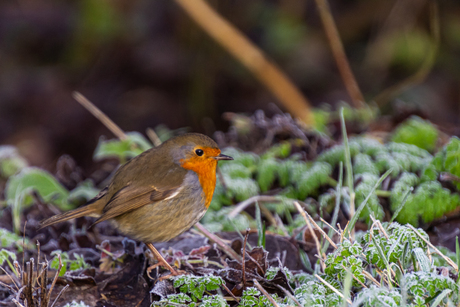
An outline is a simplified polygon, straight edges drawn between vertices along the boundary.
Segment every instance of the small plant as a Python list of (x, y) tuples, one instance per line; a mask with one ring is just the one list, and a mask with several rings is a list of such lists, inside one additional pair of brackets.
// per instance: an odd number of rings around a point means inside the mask
[(106, 140), (105, 138), (101, 137), (97, 146), (94, 153), (93, 157), (96, 161), (108, 158), (118, 158), (122, 164), (131, 158), (132, 158), (140, 154), (144, 151), (148, 149), (152, 148), (152, 144), (141, 134), (137, 132), (130, 132), (126, 133), (127, 137), (125, 140), (121, 140), (117, 139)]
[(439, 133), (437, 129), (428, 121), (426, 121), (418, 117), (414, 116), (405, 121), (396, 128), (391, 139), (393, 142), (402, 143), (412, 144), (431, 152), (434, 150), (437, 142)]
[(365, 278), (362, 272), (364, 263), (361, 255), (363, 250), (362, 246), (356, 242), (352, 243), (348, 240), (345, 239), (338, 247), (333, 253), (328, 254), (325, 262), (326, 266), (325, 273), (330, 277), (336, 278), (343, 281), (347, 273), (347, 269), (351, 270), (356, 279), (352, 281), (355, 287), (360, 287), (365, 282)]
[[(4, 254), (14, 260), (14, 267), (7, 258), (6, 260), (12, 272), (14, 272), (15, 278), (10, 276), (16, 287), (7, 286), (7, 287), (14, 297), (10, 300), (17, 306), (44, 306), (42, 307), (54, 306), (61, 296), (69, 286), (69, 285), (64, 286), (58, 294), (53, 303), (51, 300), (51, 294), (58, 278), (58, 274), (54, 274), (54, 278), (52, 280), (47, 277), (51, 275), (48, 273), (49, 265), (48, 261), (41, 262), (40, 260), (35, 264), (34, 258), (30, 258), (23, 267), (16, 261), (16, 255), (5, 250), (1, 250), (0, 253), (0, 265), (4, 264), (2, 258)], [(62, 265), (58, 256), (58, 262), (57, 271), (61, 269)], [(2, 269), (5, 273), (7, 269), (3, 268)]]
[(2, 145), (4, 146), (0, 146), (0, 177), (7, 178), (17, 173), (24, 168), (28, 166), (27, 161), (21, 156), (19, 154), (17, 150), (14, 146), (6, 145)]
[[(429, 165), (425, 167), (422, 178), (424, 180), (436, 180), (441, 172), (447, 172), (455, 176), (460, 177), (460, 139), (456, 137), (452, 137), (447, 145), (443, 149), (443, 150), (436, 154)], [(460, 182), (454, 182), (458, 190), (460, 191)]]
[(185, 294), (189, 294), (192, 300), (195, 302), (202, 299), (205, 291), (213, 291), (218, 289), (224, 282), (220, 277), (212, 276), (195, 276), (183, 275), (175, 278), (174, 283), (174, 288), (179, 288), (180, 292)]
[(10, 177), (7, 182), (5, 189), (6, 201), (7, 205), (12, 208), (13, 226), (15, 231), (19, 233), (20, 225), (20, 214), (24, 208), (30, 206), (33, 202), (32, 192), (36, 192), (45, 202), (53, 203), (64, 211), (74, 208), (68, 201), (69, 191), (57, 181), (56, 178), (49, 173), (41, 169), (33, 167), (28, 167), (23, 169), (18, 173)]
[[(73, 271), (86, 268), (90, 268), (89, 264), (85, 262), (83, 256), (75, 253), (73, 254), (74, 260), (70, 259), (70, 257), (67, 252), (62, 252), (59, 250), (51, 252), (51, 256), (55, 256), (50, 263), (50, 267), (57, 270), (60, 265), (60, 261), (62, 261), (62, 267), (59, 272), (59, 276), (63, 276), (68, 270)], [(59, 255), (61, 259), (57, 256)]]
[(2, 265), (6, 262), (13, 273), (14, 271), (17, 276), (17, 272), (13, 265), (13, 262), (17, 260), (16, 254), (5, 249), (1, 249), (0, 252), (0, 266), (4, 266)]
[[(460, 205), (460, 194), (452, 193), (448, 189), (444, 188), (438, 181), (428, 181), (422, 183), (416, 187), (414, 193), (409, 195), (405, 204), (398, 215), (397, 221), (404, 224), (409, 223), (415, 226), (419, 225), (419, 219), (426, 223), (441, 217), (446, 213), (452, 211)], [(405, 192), (411, 187), (416, 186), (420, 181), (418, 177), (414, 174), (408, 173), (404, 173), (394, 185), (390, 196), (392, 210), (396, 210), (403, 200)]]
[(3, 228), (0, 228), (0, 248), (13, 248), (17, 250), (18, 252), (22, 252), (25, 244), (28, 250), (29, 249), (33, 249), (34, 245), (31, 244), (28, 238), (24, 238)]
[[(264, 296), (258, 289), (253, 287), (250, 287), (245, 290), (244, 290), (239, 303), (239, 307), (260, 307), (264, 306), (270, 307), (274, 307), (267, 297)], [(276, 300), (277, 299), (277, 295), (272, 297)]]
[[(426, 243), (413, 231), (407, 227), (396, 223), (386, 224), (388, 223), (383, 223), (387, 236), (377, 229), (372, 231), (367, 231), (362, 237), (360, 242), (364, 248), (364, 254), (368, 263), (372, 264), (382, 270), (386, 269), (388, 264), (401, 262), (403, 264), (411, 259), (412, 255), (408, 251), (417, 248), (421, 248), (426, 251)], [(417, 231), (426, 239), (428, 239), (428, 235), (421, 229)], [(383, 253), (384, 257), (382, 257), (381, 250)]]
[[(195, 307), (228, 306), (225, 300), (220, 295), (210, 295), (210, 292), (218, 290), (224, 283), (221, 277), (213, 276), (203, 276), (183, 275), (181, 276), (175, 277), (173, 283), (174, 287), (180, 291), (181, 293), (171, 294), (159, 302), (153, 302), (154, 306), (176, 306), (179, 304)], [(209, 294), (205, 295), (205, 293)]]
[[(314, 280), (316, 281), (308, 281), (302, 284), (294, 290), (294, 296), (297, 301), (303, 306), (320, 306), (329, 307), (338, 306), (342, 304), (342, 300), (339, 295), (338, 295), (325, 286), (320, 281)], [(283, 306), (297, 306), (295, 302), (291, 298), (287, 297), (283, 301)]]

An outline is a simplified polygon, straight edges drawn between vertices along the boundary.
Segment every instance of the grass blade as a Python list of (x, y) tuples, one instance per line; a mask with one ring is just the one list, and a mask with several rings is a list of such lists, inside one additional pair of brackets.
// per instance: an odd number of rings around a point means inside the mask
[(400, 204), (394, 213), (390, 221), (389, 225), (396, 219), (400, 212), (403, 208), (411, 192), (414, 190), (413, 187), (410, 187), (404, 196), (402, 203)]
[(441, 301), (450, 293), (453, 291), (450, 289), (446, 289), (442, 291), (430, 305), (431, 306), (439, 306), (441, 305)]
[(265, 226), (263, 222), (262, 221), (261, 215), (261, 211), (258, 203), (256, 203), (256, 220), (258, 232), (258, 246), (263, 246), (261, 247), (265, 248)]
[[(339, 167), (339, 178), (338, 183), (336, 189), (336, 193), (335, 206), (333, 214), (330, 225), (334, 226), (337, 222), (339, 210), (340, 209), (341, 193), (343, 182), (343, 164), (344, 163), (340, 162)], [(322, 251), (324, 254), (329, 246), (329, 243), (326, 239), (326, 241), (323, 247)], [(332, 239), (333, 233), (334, 235), (334, 231), (333, 229), (329, 229), (327, 236)]]
[(371, 196), (377, 188), (388, 176), (391, 173), (392, 169), (391, 169), (381, 176), (370, 192), (364, 200), (360, 205), (347, 226), (347, 227), (344, 232), (346, 235), (347, 231), (350, 236), (352, 232), (361, 212)]
[(352, 273), (350, 269), (346, 269), (346, 273), (347, 271), (343, 284), (343, 295), (344, 299), (342, 303), (342, 307), (347, 307), (350, 300), (350, 292), (352, 284)]

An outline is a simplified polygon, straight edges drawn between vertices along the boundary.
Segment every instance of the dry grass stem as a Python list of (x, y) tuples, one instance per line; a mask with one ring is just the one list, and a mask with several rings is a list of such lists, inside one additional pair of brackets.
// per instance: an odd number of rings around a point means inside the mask
[(208, 4), (203, 0), (176, 0), (176, 3), (209, 35), (252, 72), (279, 100), (292, 115), (297, 118), (308, 124), (314, 123), (309, 101), (305, 98), (301, 92), (275, 64), (268, 60), (261, 50), (251, 42), (237, 29), (220, 15)]
[(162, 143), (160, 139), (154, 130), (155, 129), (149, 128), (146, 129), (146, 134), (155, 147), (158, 147)]
[[(355, 280), (364, 288), (368, 288), (366, 285), (357, 278), (354, 276), (352, 272), (350, 272), (354, 280)], [(348, 269), (342, 264), (342, 267), (346, 270)]]
[(311, 217), (307, 212), (306, 214), (307, 216), (310, 221), (322, 235), (335, 249), (337, 249), (337, 245), (333, 242), (321, 228)]
[[(344, 231), (342, 230), (339, 223), (337, 225), (341, 234), (340, 239), (341, 244), (343, 241), (343, 239), (345, 235)], [(349, 221), (348, 221), (346, 225), (345, 229), (348, 229)]]
[[(316, 245), (318, 256), (321, 260), (322, 259), (321, 246), (317, 236), (312, 227), (307, 217), (305, 212), (298, 202), (294, 202), (294, 204), (296, 207), (299, 213), (301, 214), (304, 219), (311, 234), (314, 239)], [(322, 262), (324, 261), (320, 261), (322, 269), (324, 270), (325, 268), (325, 264)]]
[(375, 220), (375, 219), (371, 214), (370, 217), (371, 218), (373, 222), (372, 226), (372, 228), (375, 223), (379, 228), (382, 233), (383, 233), (387, 240), (388, 238), (389, 240), (389, 237), (384, 228), (379, 220)]
[(283, 287), (279, 285), (276, 286), (283, 291), (285, 295), (291, 299), (291, 300), (295, 302), (295, 303), (298, 307), (302, 307), (302, 306), (298, 300), (286, 289)]
[(20, 307), (24, 307), (25, 306), (21, 304), (16, 300), (18, 299), (12, 299), (13, 303), (17, 305), (16, 306)]
[(234, 300), (238, 302), (240, 301), (240, 299), (234, 295), (231, 291), (226, 285), (224, 282), (221, 286), (225, 289)]
[(73, 92), (72, 94), (73, 98), (88, 110), (92, 114), (112, 132), (117, 137), (122, 140), (126, 139), (127, 137), (123, 130), (117, 125), (105, 114), (91, 102), (84, 96), (78, 92)]
[(373, 282), (376, 286), (380, 287), (381, 285), (370, 273), (364, 270), (362, 272), (364, 276)]
[(331, 225), (322, 218), (320, 216), (320, 220), (333, 230), (336, 234), (340, 236), (341, 235), (339, 231), (338, 231)]
[(14, 279), (4, 268), (0, 266), (0, 269), (7, 275), (0, 275), (0, 283), (8, 284), (8, 283), (12, 282), (15, 286), (18, 291), (19, 289), (18, 285)]
[(254, 284), (262, 293), (275, 307), (279, 307), (279, 305), (277, 303), (268, 293), (260, 284), (256, 279), (253, 279)]
[[(341, 293), (330, 284), (319, 276), (318, 274), (313, 275), (329, 288), (337, 294), (342, 298), (345, 298), (342, 293)], [(352, 304), (352, 301), (350, 299), (346, 299), (349, 304)]]
[(229, 213), (228, 217), (231, 219), (236, 217), (236, 216), (250, 205), (254, 203), (261, 202), (278, 202), (282, 201), (278, 198), (280, 197), (272, 196), (257, 195), (250, 198), (236, 205), (234, 209)]
[[(61, 261), (61, 256), (62, 255), (58, 254), (59, 266), (57, 272), (54, 277), (49, 291), (48, 294), (47, 301), (49, 302), (51, 297), (51, 293), (55, 285), (59, 275), (59, 273), (61, 270), (63, 266), (62, 259)], [(48, 264), (48, 262), (45, 263)]]
[(364, 101), (365, 101), (357, 82), (351, 69), (336, 25), (334, 20), (327, 0), (315, 0), (325, 32), (339, 71), (348, 93), (352, 100), (353, 106), (357, 108), (364, 106)]
[(458, 267), (451, 259), (447, 257), (441, 252), (432, 244), (422, 236), (421, 235), (412, 225), (408, 224), (407, 223), (407, 227), (408, 227), (414, 231), (421, 239), (439, 255), (448, 263), (458, 272)]
[(53, 303), (50, 307), (54, 307), (57, 302), (64, 292), (69, 288), (69, 284), (67, 284), (59, 293), (56, 297)]
[(262, 214), (266, 217), (270, 224), (274, 226), (277, 225), (277, 222), (275, 218), (269, 209), (262, 203), (260, 203), (259, 206), (260, 209)]
[(242, 259), (240, 255), (239, 255), (229, 246), (220, 238), (207, 230), (203, 225), (198, 222), (198, 223), (195, 224), (195, 227), (205, 236), (211, 241), (215, 243), (231, 258), (240, 262), (242, 261)]

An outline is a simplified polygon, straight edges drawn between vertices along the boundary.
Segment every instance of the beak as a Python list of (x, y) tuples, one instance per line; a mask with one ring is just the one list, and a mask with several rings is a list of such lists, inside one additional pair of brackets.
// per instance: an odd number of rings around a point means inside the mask
[(214, 159), (218, 160), (216, 161), (225, 160), (235, 160), (231, 157), (223, 154), (219, 154), (221, 155), (214, 157)]

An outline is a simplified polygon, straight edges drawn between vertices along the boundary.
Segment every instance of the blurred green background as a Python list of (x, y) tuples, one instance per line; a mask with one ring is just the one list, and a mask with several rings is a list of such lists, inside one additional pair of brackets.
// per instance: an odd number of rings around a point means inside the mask
[[(81, 92), (126, 131), (140, 131), (163, 124), (173, 129), (188, 126), (191, 130), (211, 134), (217, 129), (227, 129), (227, 124), (222, 118), (222, 112), (252, 112), (260, 108), (270, 113), (269, 103), (278, 102), (254, 77), (251, 73), (204, 33), (174, 1), (162, 0), (87, 0), (75, 1), (53, 0), (0, 0), (0, 144), (14, 144), (32, 164), (53, 169), (57, 158), (65, 153), (74, 157), (79, 165), (88, 166), (92, 164), (92, 155), (100, 134), (112, 137), (111, 133), (71, 97), (71, 92), (76, 90)], [(365, 97), (370, 100), (386, 88), (415, 73), (434, 44), (430, 30), (429, 0), (329, 0), (332, 10), (354, 73)], [(214, 8), (246, 35), (282, 68), (314, 105), (350, 101), (331, 54), (314, 1), (284, 0), (276, 1), (234, 0), (230, 1), (208, 1)], [(439, 1), (440, 43), (434, 67), (425, 82), (403, 93), (397, 100), (412, 104), (432, 121), (458, 127), (460, 111), (460, 1)], [(383, 108), (384, 113), (395, 112), (390, 104)]]

